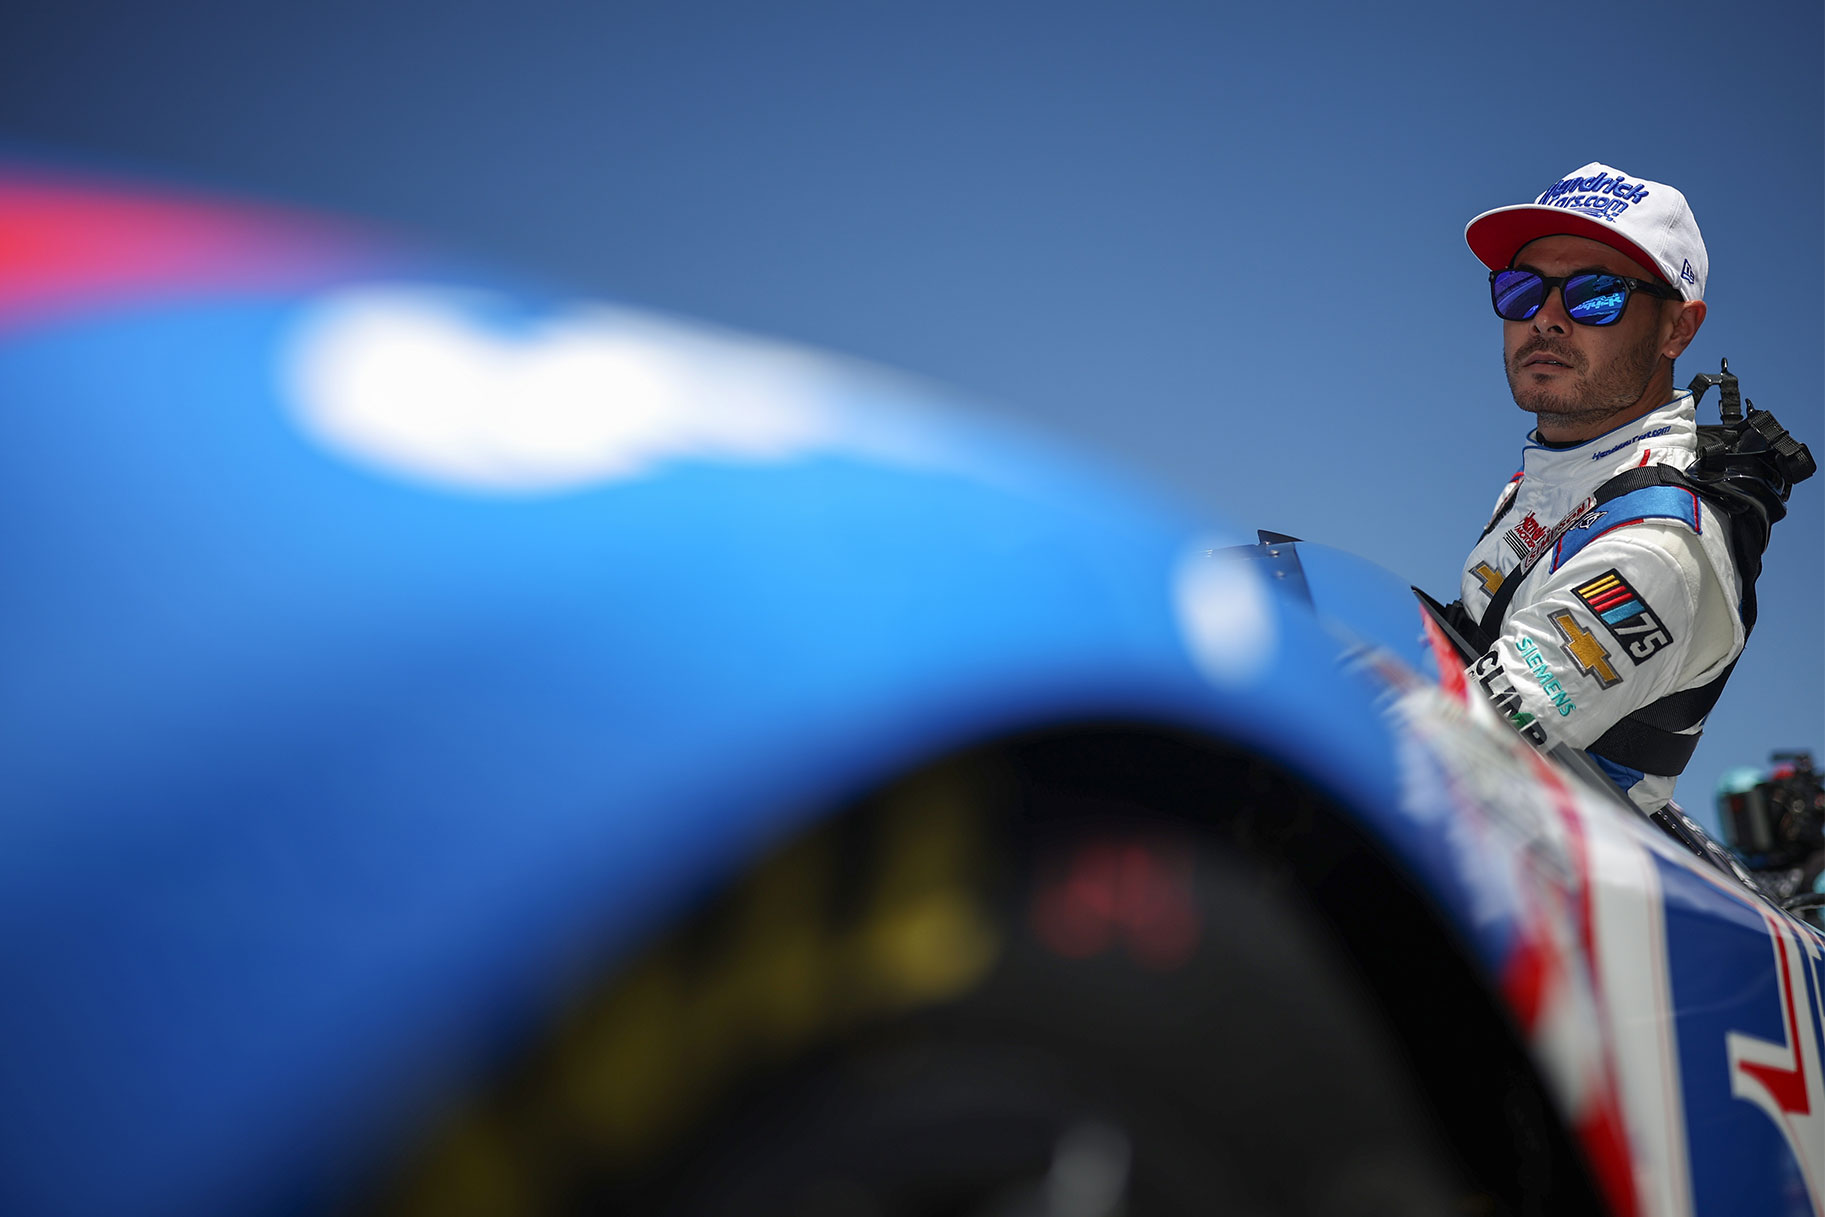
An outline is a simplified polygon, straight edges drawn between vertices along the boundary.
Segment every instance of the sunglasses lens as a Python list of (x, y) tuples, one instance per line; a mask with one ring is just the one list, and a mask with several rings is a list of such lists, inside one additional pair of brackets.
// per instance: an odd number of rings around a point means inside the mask
[(1498, 271), (1491, 281), (1492, 302), (1497, 315), (1509, 321), (1520, 321), (1530, 319), (1545, 300), (1545, 290), (1541, 278), (1532, 272), (1509, 269)]
[(1574, 321), (1589, 325), (1600, 326), (1612, 324), (1620, 318), (1628, 300), (1628, 286), (1620, 277), (1604, 274), (1575, 275), (1567, 279), (1562, 288), (1567, 311)]

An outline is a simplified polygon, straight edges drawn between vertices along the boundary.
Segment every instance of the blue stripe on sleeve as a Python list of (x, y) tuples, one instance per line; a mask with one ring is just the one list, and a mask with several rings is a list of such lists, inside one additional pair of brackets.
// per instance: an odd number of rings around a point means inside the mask
[(1701, 532), (1697, 498), (1693, 493), (1680, 487), (1655, 485), (1646, 487), (1621, 496), (1603, 505), (1600, 515), (1587, 526), (1573, 528), (1564, 533), (1555, 546), (1552, 569), (1556, 570), (1597, 537), (1625, 525), (1651, 519), (1663, 519), (1681, 522), (1697, 532)]

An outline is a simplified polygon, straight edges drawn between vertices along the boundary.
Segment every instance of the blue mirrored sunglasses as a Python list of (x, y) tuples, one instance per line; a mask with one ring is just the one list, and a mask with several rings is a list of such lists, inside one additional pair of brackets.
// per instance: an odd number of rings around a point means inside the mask
[(1509, 268), (1491, 271), (1490, 276), (1492, 303), (1497, 316), (1510, 321), (1524, 321), (1532, 318), (1543, 305), (1554, 287), (1560, 288), (1566, 312), (1575, 323), (1592, 326), (1612, 325), (1622, 317), (1631, 292), (1639, 292), (1665, 299), (1679, 299), (1678, 293), (1660, 284), (1603, 272), (1584, 272), (1562, 277), (1543, 276), (1532, 271)]

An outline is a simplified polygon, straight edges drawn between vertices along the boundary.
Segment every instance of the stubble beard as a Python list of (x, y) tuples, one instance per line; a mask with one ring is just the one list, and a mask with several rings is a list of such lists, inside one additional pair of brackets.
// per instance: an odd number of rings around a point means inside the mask
[[(1644, 337), (1640, 344), (1622, 353), (1592, 375), (1587, 358), (1570, 346), (1537, 335), (1503, 362), (1512, 395), (1518, 407), (1539, 417), (1543, 422), (1550, 419), (1564, 429), (1585, 428), (1625, 412), (1639, 402), (1658, 366), (1659, 356), (1653, 334)], [(1579, 374), (1580, 383), (1563, 390), (1527, 383), (1530, 377), (1519, 364), (1537, 351), (1547, 353)]]

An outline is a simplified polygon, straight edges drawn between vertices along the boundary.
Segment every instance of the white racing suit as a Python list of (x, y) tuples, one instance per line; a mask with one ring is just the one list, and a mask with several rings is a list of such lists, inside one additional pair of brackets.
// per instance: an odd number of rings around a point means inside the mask
[[(1466, 671), (1474, 695), (1477, 690), (1538, 748), (1560, 742), (1587, 749), (1624, 717), (1670, 694), (1705, 684), (1724, 673), (1745, 644), (1740, 579), (1728, 543), (1728, 521), (1700, 497), (1669, 486), (1593, 508), (1592, 492), (1618, 473), (1655, 463), (1685, 471), (1697, 458), (1696, 408), (1690, 393), (1679, 392), (1669, 403), (1598, 438), (1570, 447), (1548, 447), (1530, 435), (1521, 469), (1504, 490), (1489, 528), (1468, 557), (1461, 587), (1463, 605), (1473, 620), (1481, 620), (1500, 585), (1536, 553), (1500, 624), (1484, 623), (1496, 643)], [(1673, 792), (1674, 775), (1645, 772), (1602, 756), (1600, 747), (1591, 755), (1636, 804), (1649, 812), (1665, 805)], [(1697, 735), (1702, 719), (1683, 733)]]

